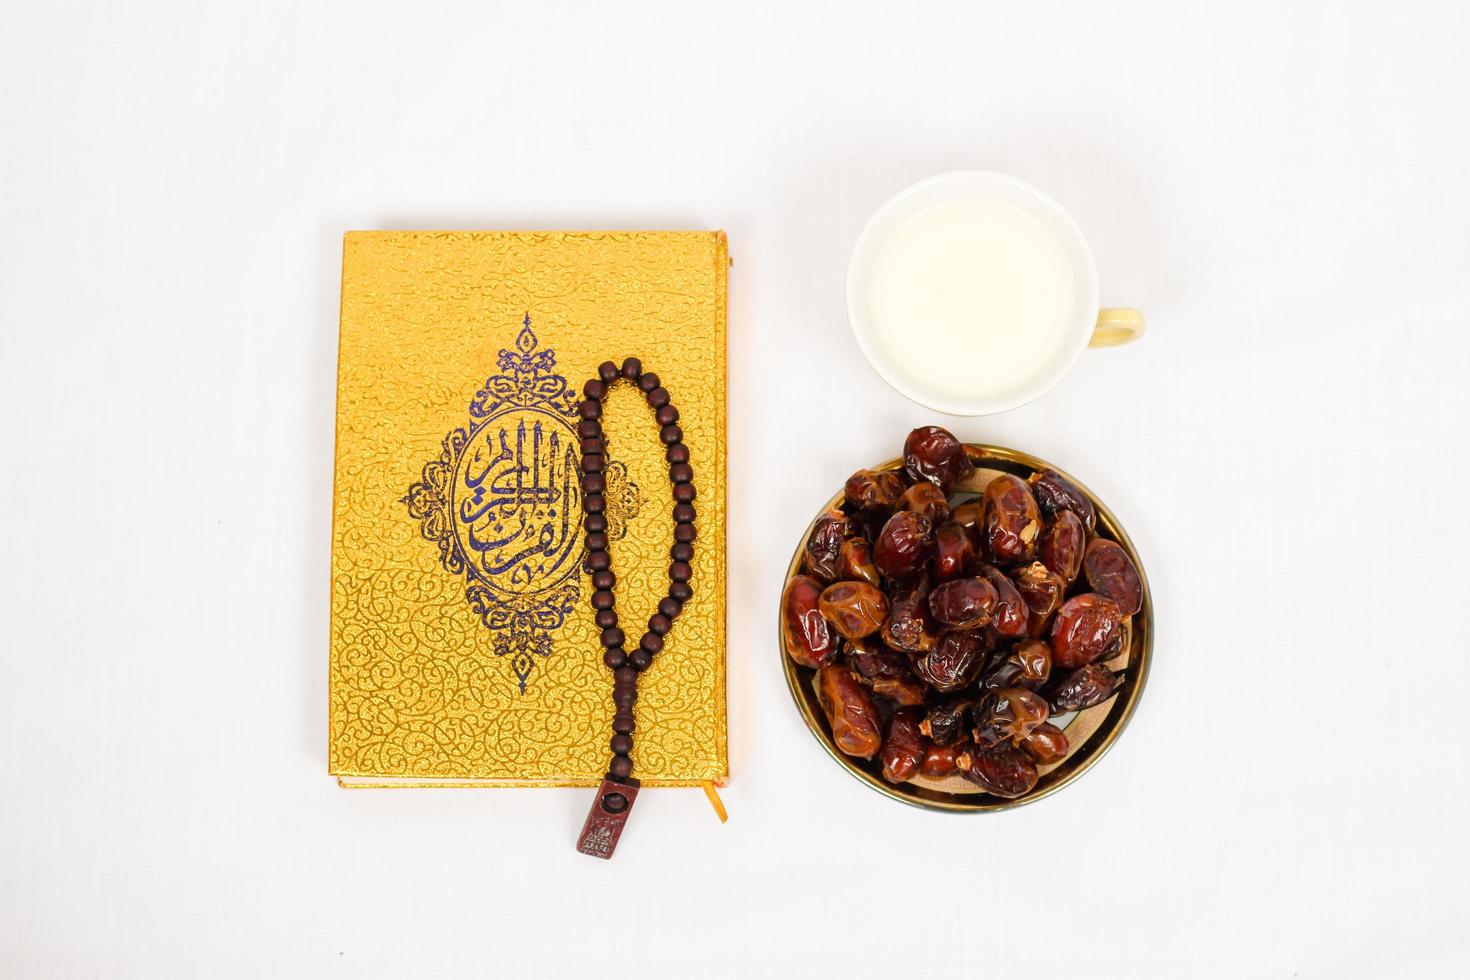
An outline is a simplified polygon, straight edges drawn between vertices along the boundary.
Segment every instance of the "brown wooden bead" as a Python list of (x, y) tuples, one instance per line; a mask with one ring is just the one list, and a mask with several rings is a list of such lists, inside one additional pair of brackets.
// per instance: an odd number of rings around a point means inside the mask
[(602, 410), (600, 402), (593, 400), (584, 400), (579, 403), (578, 411), (581, 418), (585, 420), (595, 420), (600, 419)]
[(672, 464), (683, 463), (687, 463), (689, 459), (689, 452), (687, 446), (680, 442), (668, 446), (666, 452), (666, 460)]
[(620, 711), (614, 714), (612, 725), (614, 732), (622, 734), (630, 734), (636, 730), (636, 723), (634, 715), (630, 712)]
[(615, 754), (612, 758), (608, 771), (611, 776), (618, 779), (624, 779), (631, 775), (633, 767), (631, 759), (627, 755), (619, 754)]
[(605, 442), (599, 437), (583, 437), (580, 441), (580, 452), (584, 454), (593, 453), (604, 453)]
[(672, 582), (669, 588), (669, 595), (678, 600), (681, 604), (687, 603), (694, 593), (688, 582)]
[(602, 513), (605, 509), (605, 498), (599, 494), (590, 494), (585, 497), (583, 505), (584, 511), (591, 513)]
[(584, 529), (590, 533), (604, 533), (607, 529), (607, 523), (605, 515), (598, 513), (590, 513), (585, 515), (583, 523)]
[(641, 671), (646, 670), (652, 661), (652, 656), (647, 650), (640, 648), (635, 650), (628, 656), (628, 664), (637, 670)]
[(662, 387), (658, 387), (647, 393), (646, 400), (650, 406), (656, 409), (661, 407), (669, 403), (670, 397), (668, 391)]
[(664, 642), (661, 636), (651, 631), (644, 633), (640, 641), (640, 649), (648, 651), (651, 654), (656, 654), (663, 649)]
[(620, 648), (611, 648), (606, 650), (603, 656), (604, 664), (611, 669), (615, 670), (623, 667), (626, 662), (626, 654), (624, 650)]
[(583, 419), (578, 423), (577, 430), (578, 436), (584, 439), (593, 438), (602, 439), (602, 430), (600, 424), (597, 420), (591, 420)]
[(618, 625), (618, 615), (614, 609), (609, 608), (597, 611), (595, 615), (595, 624), (600, 628), (608, 628)]
[(656, 614), (650, 618), (648, 625), (649, 631), (661, 636), (666, 634), (671, 627), (672, 623), (670, 618), (661, 614)]
[(662, 427), (660, 431), (660, 437), (661, 441), (668, 445), (681, 442), (683, 434), (681, 428), (676, 424), (670, 424)]
[(697, 495), (695, 488), (692, 483), (679, 483), (674, 486), (673, 493), (674, 500), (680, 503), (691, 503), (696, 499)]
[(661, 426), (670, 425), (678, 421), (680, 417), (678, 409), (670, 403), (657, 409), (655, 413), (655, 420)]
[(617, 733), (611, 737), (609, 745), (612, 752), (619, 755), (627, 755), (632, 752), (633, 742), (631, 736), (625, 733)]
[(692, 576), (692, 570), (690, 564), (683, 562), (676, 562), (670, 565), (669, 574), (669, 578), (675, 582), (687, 582)]
[(612, 609), (615, 604), (615, 598), (614, 593), (609, 590), (603, 589), (598, 589), (593, 592), (591, 599), (591, 604), (595, 610)]
[(610, 570), (602, 570), (595, 572), (592, 576), (592, 584), (595, 589), (606, 590), (612, 590), (616, 582), (616, 575)]
[(609, 554), (604, 551), (591, 552), (587, 557), (587, 566), (595, 572), (609, 569), (611, 563)]
[(601, 533), (591, 533), (586, 536), (586, 547), (588, 551), (606, 551), (609, 543), (605, 534)]
[(689, 484), (693, 478), (693, 471), (691, 466), (686, 463), (670, 464), (669, 472), (671, 481), (680, 484)]
[(640, 376), (642, 372), (642, 368), (641, 361), (635, 357), (629, 357), (624, 360), (621, 370), (621, 374), (625, 378), (636, 381)]
[(638, 385), (642, 391), (646, 393), (651, 391), (660, 386), (660, 380), (658, 374), (651, 372), (644, 372), (638, 380)]
[(582, 478), (582, 488), (584, 493), (595, 494), (603, 494), (606, 488), (605, 477), (600, 473), (587, 473)]
[(602, 363), (598, 369), (599, 376), (604, 383), (610, 384), (619, 378), (620, 373), (616, 364), (610, 360)]
[(614, 683), (624, 686), (636, 686), (638, 677), (637, 672), (626, 666), (614, 671)]
[(692, 505), (684, 503), (674, 505), (673, 516), (675, 521), (680, 524), (692, 524), (696, 517), (696, 511)]
[(693, 524), (677, 524), (674, 530), (674, 537), (676, 542), (687, 543), (693, 542), (697, 537), (697, 530)]
[(609, 648), (614, 647), (620, 647), (623, 645), (625, 638), (623, 631), (616, 627), (611, 627), (603, 630), (600, 639), (602, 645)]
[(693, 545), (681, 542), (673, 545), (670, 550), (670, 557), (673, 561), (686, 562), (692, 561), (694, 553)]
[(604, 383), (596, 379), (590, 379), (584, 384), (583, 393), (587, 399), (596, 400), (601, 400), (606, 393), (606, 387)]
[(637, 694), (636, 690), (614, 687), (613, 700), (615, 707), (620, 708), (631, 708), (636, 704), (637, 698)]
[(665, 596), (660, 602), (658, 607), (659, 613), (671, 619), (677, 618), (682, 609), (682, 603), (671, 596)]
[(584, 473), (599, 473), (603, 471), (605, 467), (605, 458), (600, 454), (587, 454), (582, 457), (581, 468)]

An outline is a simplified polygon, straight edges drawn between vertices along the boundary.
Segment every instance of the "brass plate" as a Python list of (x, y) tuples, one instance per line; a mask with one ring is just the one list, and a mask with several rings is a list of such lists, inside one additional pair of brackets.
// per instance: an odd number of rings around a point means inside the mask
[[(787, 654), (781, 622), (784, 611), (778, 608), (778, 652), (791, 695), (806, 724), (829, 755), (856, 778), (887, 797), (922, 808), (952, 812), (981, 812), (1011, 809), (1056, 793), (1094, 765), (1119, 737), (1132, 716), (1143, 693), (1151, 660), (1153, 617), (1151, 594), (1143, 565), (1130, 539), (1110, 510), (1090, 489), (1066, 472), (1041, 459), (1017, 450), (984, 444), (965, 445), (977, 468), (975, 476), (956, 491), (977, 493), (1000, 472), (1025, 478), (1038, 469), (1053, 469), (1068, 479), (1091, 500), (1097, 511), (1097, 534), (1120, 543), (1138, 570), (1143, 589), (1142, 609), (1125, 624), (1128, 631), (1124, 651), (1107, 665), (1128, 670), (1121, 688), (1107, 701), (1086, 710), (1051, 719), (1066, 731), (1071, 748), (1062, 761), (1040, 768), (1040, 779), (1031, 792), (1012, 800), (987, 794), (961, 776), (936, 779), (921, 777), (897, 786), (883, 779), (878, 759), (864, 760), (847, 756), (835, 748), (828, 723), (811, 686), (815, 671), (796, 665)], [(817, 519), (842, 502), (843, 493), (835, 494), (806, 527), (788, 566), (786, 580), (799, 571), (806, 542)], [(891, 459), (876, 468), (885, 470), (901, 468), (901, 459)]]

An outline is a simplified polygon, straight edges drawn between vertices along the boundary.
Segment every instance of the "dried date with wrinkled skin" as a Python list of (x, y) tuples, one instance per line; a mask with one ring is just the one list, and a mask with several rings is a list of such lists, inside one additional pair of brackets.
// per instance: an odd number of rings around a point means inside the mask
[(838, 653), (838, 636), (820, 612), (821, 583), (807, 576), (797, 575), (788, 582), (783, 594), (782, 603), (783, 617), (782, 626), (788, 654), (794, 662), (804, 667), (818, 668), (831, 663)]
[(927, 700), (928, 688), (920, 681), (911, 675), (891, 677), (880, 677), (872, 679), (871, 686), (874, 694), (889, 699), (899, 706), (920, 706)]
[(932, 524), (927, 518), (912, 512), (900, 511), (892, 515), (882, 528), (873, 548), (873, 559), (880, 573), (891, 579), (900, 580), (911, 577), (925, 568), (933, 555), (934, 543)]
[(988, 669), (982, 681), (982, 687), (988, 691), (1008, 687), (1023, 687), (1035, 690), (1045, 684), (1050, 677), (1052, 664), (1051, 650), (1045, 641), (1031, 639), (1018, 643), (1007, 652), (1005, 656)]
[(1052, 712), (1058, 714), (1086, 709), (1101, 703), (1113, 695), (1121, 685), (1125, 674), (1111, 671), (1101, 664), (1092, 664), (1072, 671), (1058, 680), (1048, 691), (1048, 698)]
[(957, 438), (947, 430), (937, 426), (926, 426), (912, 430), (905, 441), (904, 454), (905, 469), (913, 480), (935, 483), (947, 495), (952, 492), (956, 484), (968, 479), (974, 473), (974, 467)]
[(881, 631), (882, 640), (892, 648), (912, 653), (921, 653), (932, 649), (938, 638), (936, 629), (930, 619), (927, 601), (927, 592), (922, 589), (916, 588), (897, 592), (890, 604), (890, 614)]
[(1048, 765), (1063, 760), (1070, 748), (1065, 732), (1048, 722), (1040, 725), (1031, 731), (1019, 745), (1039, 765)]
[(1034, 638), (1042, 636), (1050, 623), (1053, 615), (1062, 603), (1067, 583), (1040, 562), (1034, 562), (1015, 574), (1013, 580), (1028, 608), (1028, 620), (1027, 633)]
[(934, 587), (928, 598), (929, 610), (934, 619), (950, 628), (968, 630), (983, 626), (991, 620), (998, 600), (997, 590), (985, 578), (971, 577), (943, 583)]
[(1091, 534), (1096, 529), (1096, 510), (1089, 498), (1077, 487), (1054, 470), (1049, 469), (1032, 473), (1027, 480), (1042, 512), (1052, 519), (1061, 511), (1070, 511), (1080, 519), (1087, 533)]
[(986, 550), (991, 559), (998, 564), (1013, 565), (1031, 561), (1035, 558), (1038, 541), (1042, 530), (1039, 508), (1026, 483), (1019, 478), (1009, 474), (1002, 474), (994, 479), (986, 486), (984, 494), (984, 534)]
[(1123, 615), (1118, 605), (1111, 600), (1094, 593), (1085, 593), (1066, 601), (1059, 609), (1050, 631), (1049, 638), (1054, 663), (1059, 667), (1071, 669), (1110, 659), (1121, 651), (1124, 638), (1122, 626)]
[(877, 636), (869, 636), (849, 640), (846, 644), (848, 659), (854, 671), (866, 678), (889, 677), (897, 677), (910, 672), (908, 658), (903, 654), (888, 648)]
[(915, 774), (923, 760), (925, 752), (923, 739), (920, 733), (917, 713), (909, 708), (895, 712), (889, 722), (886, 737), (881, 745), (880, 756), (883, 777), (891, 783), (904, 783)]
[(934, 579), (938, 582), (945, 582), (961, 576), (974, 557), (973, 542), (967, 532), (957, 523), (952, 521), (941, 524), (935, 531), (935, 552), (932, 565)]
[(860, 511), (891, 510), (907, 486), (902, 476), (894, 471), (864, 469), (856, 472), (848, 480), (845, 487), (845, 498), (852, 507)]
[(1039, 779), (1039, 774), (1033, 759), (1007, 741), (988, 747), (975, 747), (968, 753), (961, 753), (955, 760), (964, 776), (989, 793), (1005, 798), (1019, 797), (1030, 791)]
[(813, 684), (818, 702), (827, 717), (835, 745), (847, 755), (862, 758), (870, 758), (879, 751), (882, 739), (878, 712), (866, 689), (841, 665), (830, 664), (819, 669)]
[(839, 552), (838, 575), (841, 580), (865, 582), (876, 587), (881, 585), (881, 577), (872, 559), (871, 544), (863, 537), (854, 537), (844, 541)]
[(1026, 635), (1029, 622), (1029, 607), (1014, 582), (996, 567), (983, 562), (975, 568), (975, 573), (986, 580), (996, 591), (997, 601), (990, 625), (1000, 639), (1014, 639)]
[(921, 724), (921, 732), (938, 745), (948, 745), (958, 743), (966, 733), (967, 721), (974, 706), (974, 701), (962, 698), (930, 706)]
[(936, 526), (948, 520), (950, 516), (950, 508), (945, 493), (933, 483), (919, 482), (908, 488), (900, 498), (896, 506), (896, 510), (917, 513), (929, 519), (931, 523)]
[(1106, 539), (1096, 538), (1087, 546), (1083, 562), (1088, 584), (1097, 593), (1115, 602), (1124, 616), (1132, 616), (1142, 608), (1142, 583), (1137, 570), (1124, 549), (1117, 543)]
[(849, 531), (849, 524), (846, 518), (840, 515), (828, 514), (818, 519), (805, 546), (804, 568), (807, 574), (824, 583), (829, 583), (837, 580), (840, 549)]
[(847, 581), (833, 584), (822, 592), (819, 602), (820, 612), (844, 638), (853, 639), (869, 636), (879, 630), (887, 619), (889, 608), (888, 599), (880, 589), (865, 582)]
[(971, 541), (972, 547), (978, 550), (983, 547), (983, 498), (975, 498), (953, 507), (951, 513), (951, 520), (962, 527)]
[(962, 742), (957, 744), (944, 746), (931, 744), (926, 748), (925, 755), (920, 767), (920, 775), (937, 778), (952, 775), (957, 771), (956, 757), (966, 748)]
[(914, 664), (915, 672), (920, 679), (941, 693), (957, 690), (974, 682), (984, 664), (985, 648), (979, 637), (974, 633), (959, 631), (952, 631), (944, 634), (930, 651), (917, 659)]
[(1042, 534), (1039, 551), (1039, 559), (1047, 568), (1060, 577), (1070, 586), (1077, 578), (1082, 566), (1084, 552), (1087, 548), (1086, 531), (1080, 519), (1071, 511), (1060, 511), (1054, 521)]
[(973, 734), (976, 744), (989, 745), (1002, 741), (1018, 744), (1037, 727), (1049, 720), (1050, 708), (1047, 700), (1035, 692), (1019, 687), (999, 689), (990, 693), (975, 708), (975, 727)]

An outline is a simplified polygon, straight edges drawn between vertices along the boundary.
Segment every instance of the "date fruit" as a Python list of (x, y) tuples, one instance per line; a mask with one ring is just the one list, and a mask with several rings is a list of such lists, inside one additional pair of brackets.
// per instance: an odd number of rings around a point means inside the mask
[(937, 485), (947, 495), (952, 492), (956, 484), (968, 479), (974, 473), (974, 467), (966, 454), (963, 446), (953, 434), (937, 425), (913, 429), (906, 439), (903, 456), (905, 468), (914, 481), (926, 481)]
[(1049, 720), (1050, 710), (1047, 700), (1040, 695), (1024, 688), (1002, 688), (992, 692), (975, 708), (975, 728), (973, 734), (977, 744), (990, 745), (1002, 741), (1018, 744), (1037, 727)]
[(828, 586), (820, 596), (819, 607), (822, 614), (844, 638), (853, 639), (869, 636), (881, 628), (889, 614), (889, 602), (883, 592), (875, 586), (865, 582), (845, 581)]
[(931, 521), (921, 515), (906, 511), (900, 511), (893, 514), (884, 525), (873, 548), (873, 559), (879, 571), (888, 578), (898, 580), (910, 577), (923, 570), (933, 555), (934, 539)]
[(1123, 615), (1118, 605), (1111, 600), (1094, 593), (1085, 593), (1068, 600), (1061, 606), (1051, 627), (1049, 639), (1055, 665), (1065, 668), (1075, 668), (1110, 659), (1121, 651), (1124, 638), (1122, 625)]
[(1096, 529), (1096, 513), (1094, 505), (1075, 485), (1055, 471), (1048, 469), (1030, 475), (1027, 480), (1042, 511), (1049, 518), (1054, 519), (1057, 513), (1067, 511), (1074, 513), (1082, 522), (1087, 533), (1091, 534)]
[(899, 499), (896, 509), (916, 513), (928, 518), (931, 523), (936, 526), (948, 520), (950, 516), (950, 509), (947, 496), (937, 485), (926, 482), (919, 482), (910, 487)]
[(866, 689), (841, 665), (830, 664), (819, 669), (815, 679), (814, 688), (818, 702), (828, 719), (834, 742), (838, 749), (848, 755), (861, 758), (870, 758), (879, 751), (882, 741), (877, 710)]
[(907, 486), (899, 472), (865, 469), (856, 472), (848, 480), (845, 487), (845, 498), (851, 506), (860, 511), (891, 510)]
[(1048, 698), (1052, 711), (1058, 714), (1086, 709), (1101, 703), (1111, 697), (1122, 683), (1123, 673), (1114, 673), (1101, 664), (1093, 664), (1076, 669), (1059, 679), (1049, 690)]
[(958, 699), (930, 706), (928, 711), (921, 723), (921, 732), (938, 745), (948, 745), (958, 743), (965, 734), (967, 720), (974, 706), (972, 701), (965, 699)]
[(1029, 607), (1014, 582), (996, 567), (988, 564), (981, 564), (976, 570), (977, 574), (988, 582), (996, 590), (997, 600), (994, 613), (990, 624), (997, 637), (1004, 639), (1015, 639), (1026, 635), (1029, 621)]
[(930, 651), (917, 659), (914, 664), (916, 675), (923, 681), (939, 692), (950, 692), (966, 686), (975, 680), (984, 664), (985, 649), (976, 633), (953, 631), (944, 634)]
[(997, 477), (988, 484), (984, 493), (984, 533), (987, 552), (993, 561), (1004, 566), (1033, 561), (1042, 527), (1038, 505), (1026, 483), (1014, 475), (1004, 474)]
[(926, 749), (920, 768), (921, 775), (939, 778), (953, 775), (957, 770), (956, 759), (962, 748), (961, 744), (943, 745), (929, 744)]
[(782, 627), (788, 654), (794, 662), (804, 667), (818, 668), (831, 663), (838, 653), (838, 637), (820, 611), (821, 584), (811, 577), (796, 575), (788, 582), (783, 594), (782, 603), (783, 616)]
[(1115, 602), (1125, 617), (1136, 614), (1142, 607), (1142, 583), (1136, 568), (1123, 548), (1111, 540), (1096, 538), (1087, 546), (1083, 563), (1088, 584), (1097, 593)]
[(1040, 765), (1048, 765), (1062, 760), (1070, 749), (1065, 732), (1048, 722), (1040, 725), (1031, 731), (1021, 743), (1020, 747)]
[(890, 782), (899, 783), (907, 781), (915, 774), (923, 760), (925, 752), (922, 737), (920, 733), (917, 713), (908, 708), (894, 713), (889, 722), (887, 735), (882, 744), (880, 755), (883, 777)]
[(973, 560), (974, 552), (973, 543), (968, 533), (957, 523), (951, 521), (939, 525), (935, 532), (935, 550), (933, 562), (933, 576), (936, 581), (943, 582), (954, 579), (963, 574), (967, 565)]
[(970, 577), (943, 583), (933, 588), (928, 597), (929, 610), (934, 619), (948, 627), (965, 630), (978, 628), (989, 622), (995, 610), (998, 598), (996, 589), (984, 578)]
[(1039, 688), (1046, 683), (1051, 674), (1052, 658), (1050, 647), (1044, 641), (1032, 639), (1018, 643), (1008, 651), (1004, 657), (987, 671), (982, 682), (982, 687), (987, 690), (1011, 687)]
[(930, 620), (926, 592), (920, 589), (911, 589), (897, 593), (891, 601), (890, 613), (882, 628), (881, 635), (884, 642), (893, 648), (911, 653), (920, 653), (932, 649), (937, 639), (937, 632)]
[(1039, 553), (1041, 562), (1070, 586), (1077, 578), (1082, 566), (1084, 553), (1087, 549), (1086, 532), (1080, 519), (1071, 511), (1060, 511), (1053, 522), (1042, 534)]
[(1040, 562), (1034, 562), (1016, 573), (1013, 581), (1028, 607), (1028, 635), (1039, 638), (1046, 630), (1054, 613), (1061, 605), (1066, 589), (1066, 583)]
[(838, 563), (841, 546), (849, 531), (849, 523), (844, 516), (828, 514), (818, 519), (807, 542), (804, 563), (806, 573), (824, 583), (834, 582), (838, 576)]
[(1026, 753), (1005, 741), (988, 747), (975, 747), (968, 753), (962, 753), (956, 761), (964, 775), (987, 792), (1005, 798), (1019, 797), (1030, 791), (1040, 777), (1035, 763)]
[(838, 569), (838, 577), (843, 580), (866, 582), (874, 586), (881, 586), (881, 577), (872, 559), (871, 545), (864, 537), (854, 537), (844, 541), (839, 552)]

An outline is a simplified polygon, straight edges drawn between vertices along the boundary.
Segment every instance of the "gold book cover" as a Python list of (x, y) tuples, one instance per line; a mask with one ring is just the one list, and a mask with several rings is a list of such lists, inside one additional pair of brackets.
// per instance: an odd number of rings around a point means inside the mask
[[(646, 786), (721, 784), (728, 775), (725, 690), (726, 242), (723, 232), (611, 233), (350, 232), (344, 238), (331, 569), (329, 770), (343, 786), (598, 785), (608, 765), (612, 678), (602, 661), (583, 556), (576, 403), (601, 362), (635, 356), (659, 376), (678, 407), (699, 490), (692, 597), (639, 686), (635, 772)], [(665, 591), (673, 529), (668, 468), (652, 414), (640, 393), (623, 384), (609, 396), (603, 421), (608, 446), (607, 513), (620, 611), (634, 637)]]

